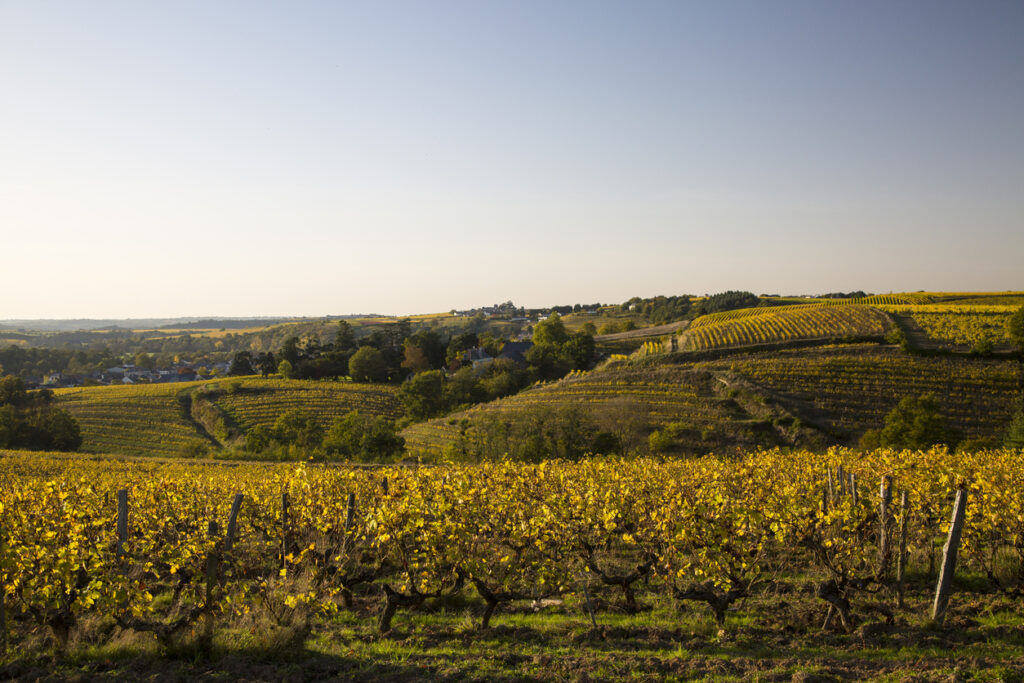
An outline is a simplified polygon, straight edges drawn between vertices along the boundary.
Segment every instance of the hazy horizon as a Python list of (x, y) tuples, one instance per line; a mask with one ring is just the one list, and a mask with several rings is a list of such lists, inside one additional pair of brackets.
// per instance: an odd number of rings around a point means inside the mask
[(298, 316), (432, 313), (511, 300), (527, 307), (730, 290), (779, 293), (1023, 290), (1020, 259), (1024, 249), (1024, 5), (1019, 3), (611, 2), (217, 2), (144, 3), (121, 1), (72, 2), (0, 3), (0, 232), (4, 255), (0, 319), (97, 319)]

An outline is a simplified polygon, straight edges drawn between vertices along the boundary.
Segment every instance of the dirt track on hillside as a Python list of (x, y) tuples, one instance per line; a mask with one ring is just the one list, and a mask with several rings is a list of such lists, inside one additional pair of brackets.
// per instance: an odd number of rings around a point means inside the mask
[(652, 336), (658, 336), (677, 332), (687, 327), (690, 321), (684, 320), (663, 325), (638, 329), (624, 332), (594, 336), (595, 342), (609, 341)]

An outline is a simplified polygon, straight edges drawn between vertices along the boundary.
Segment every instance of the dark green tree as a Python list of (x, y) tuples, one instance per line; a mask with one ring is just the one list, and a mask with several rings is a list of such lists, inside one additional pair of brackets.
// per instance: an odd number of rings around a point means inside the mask
[(265, 377), (277, 371), (277, 363), (273, 353), (271, 352), (263, 352), (258, 355), (255, 363), (261, 375)]
[(526, 352), (525, 357), (531, 370), (538, 379), (545, 380), (557, 379), (566, 375), (573, 366), (573, 360), (559, 346), (552, 344), (536, 344)]
[(1017, 411), (1012, 420), (1007, 431), (1004, 443), (1005, 447), (1019, 450), (1024, 449), (1024, 408)]
[(926, 449), (936, 445), (945, 445), (953, 449), (959, 441), (959, 433), (946, 422), (933, 392), (916, 397), (906, 397), (885, 417), (885, 426), (879, 431), (869, 431), (861, 440), (862, 446), (869, 447), (877, 446), (904, 449)]
[(585, 370), (589, 367), (594, 355), (595, 347), (593, 336), (584, 332), (578, 332), (570, 336), (563, 346), (564, 353), (572, 360), (574, 369)]
[(418, 331), (406, 340), (416, 346), (421, 351), (431, 369), (439, 369), (444, 367), (446, 358), (446, 344), (437, 330), (432, 328), (425, 328)]
[(290, 409), (279, 416), (273, 426), (274, 439), (283, 444), (289, 445), (294, 444), (307, 449), (314, 449), (320, 447), (323, 437), (323, 430), (314, 416), (300, 409)]
[(354, 331), (350, 323), (344, 320), (340, 320), (338, 325), (338, 329), (335, 337), (334, 344), (335, 349), (339, 351), (346, 352), (354, 351), (356, 344)]
[(252, 354), (248, 351), (239, 351), (234, 354), (228, 370), (228, 375), (237, 376), (251, 375), (255, 374), (252, 361)]
[(445, 376), (443, 371), (437, 369), (418, 373), (402, 385), (399, 391), (399, 397), (402, 402), (408, 416), (417, 420), (427, 419), (441, 413), (445, 409), (444, 392)]
[(289, 362), (293, 368), (297, 366), (301, 358), (302, 354), (299, 345), (299, 341), (298, 337), (293, 336), (286, 339), (278, 355), (278, 357)]
[(1024, 306), (1021, 306), (1010, 318), (1008, 325), (1009, 336), (1024, 356)]
[(568, 334), (560, 315), (557, 313), (552, 313), (550, 317), (545, 320), (538, 322), (534, 327), (532, 340), (535, 345), (546, 345), (561, 346), (568, 340)]
[(467, 332), (456, 335), (451, 338), (446, 349), (445, 362), (446, 366), (452, 366), (459, 360), (464, 352), (479, 345), (479, 338), (475, 332)]
[(444, 400), (448, 406), (455, 407), (476, 403), (486, 400), (486, 395), (480, 385), (479, 379), (473, 368), (467, 366), (459, 369), (448, 378), (444, 388), (445, 395)]
[(81, 447), (82, 439), (78, 424), (68, 412), (53, 405), (53, 393), (46, 389), (33, 392), (26, 391), (21, 378), (10, 376), (0, 379), (0, 448), (21, 448), (31, 450), (50, 450), (73, 451)]
[(384, 381), (387, 377), (387, 366), (381, 351), (371, 346), (363, 346), (349, 359), (349, 373), (353, 380), (360, 382), (375, 382)]
[(328, 431), (323, 443), (323, 447), (329, 458), (370, 462), (385, 462), (395, 460), (404, 451), (404, 439), (396, 433), (394, 423), (386, 419), (351, 411), (343, 417), (336, 420)]

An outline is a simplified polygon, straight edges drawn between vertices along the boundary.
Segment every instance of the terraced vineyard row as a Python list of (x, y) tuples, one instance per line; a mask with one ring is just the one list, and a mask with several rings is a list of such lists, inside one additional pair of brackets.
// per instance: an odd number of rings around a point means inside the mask
[(1009, 336), (1008, 324), (1011, 316), (1019, 307), (1010, 305), (971, 305), (959, 302), (955, 304), (943, 304), (912, 306), (887, 306), (882, 309), (892, 313), (908, 315), (934, 339), (945, 342), (973, 347), (985, 342), (995, 345), (1010, 344), (1011, 340)]
[(874, 308), (860, 305), (838, 306), (809, 305), (768, 309), (747, 309), (706, 324), (699, 324), (702, 319), (698, 319), (683, 336), (683, 349), (696, 351), (728, 347), (762, 344), (804, 339), (884, 336), (890, 324), (885, 314)]
[(831, 306), (858, 305), (880, 306), (885, 305), (914, 305), (935, 303), (935, 295), (931, 293), (899, 293), (901, 294), (878, 295), (848, 299), (825, 299), (821, 300), (824, 305)]
[(699, 317), (690, 324), (689, 329), (713, 326), (728, 321), (755, 316), (770, 315), (782, 312), (792, 312), (798, 310), (816, 309), (822, 307), (822, 303), (812, 303), (810, 304), (799, 304), (788, 306), (760, 307), (737, 309), (709, 314)]
[(214, 403), (237, 422), (245, 431), (259, 424), (271, 425), (281, 413), (291, 409), (305, 410), (315, 415), (323, 427), (327, 428), (335, 420), (353, 410), (394, 419), (398, 418), (402, 412), (396, 388), (390, 385), (275, 379), (250, 379), (244, 381), (237, 391), (218, 394)]
[(904, 397), (934, 392), (947, 416), (969, 437), (1001, 435), (1006, 428), (1018, 391), (1018, 364), (1011, 361), (909, 356), (890, 349), (869, 346), (780, 352), (771, 355), (755, 354), (742, 358), (702, 363), (697, 366), (724, 372), (731, 372), (749, 379), (770, 392), (792, 402), (795, 409), (850, 435), (857, 435), (867, 429), (881, 427), (886, 414)]
[(189, 448), (210, 446), (210, 442), (200, 434), (183, 414), (181, 405), (177, 398), (178, 392), (187, 392), (203, 383), (179, 383), (148, 385), (113, 386), (61, 389), (55, 392), (61, 407), (67, 409), (79, 423), (83, 435), (82, 451), (93, 453), (114, 453), (137, 456), (153, 456), (170, 457), (179, 456)]

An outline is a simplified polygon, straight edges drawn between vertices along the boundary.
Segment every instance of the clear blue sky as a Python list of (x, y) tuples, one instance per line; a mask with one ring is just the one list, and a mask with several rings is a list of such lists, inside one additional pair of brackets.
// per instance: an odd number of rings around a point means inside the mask
[(512, 300), (524, 306), (622, 301), (631, 296), (746, 289), (759, 293), (1024, 289), (1024, 2), (948, 2), (516, 1), (306, 2), (0, 0), (0, 318), (381, 313), (429, 312)]

